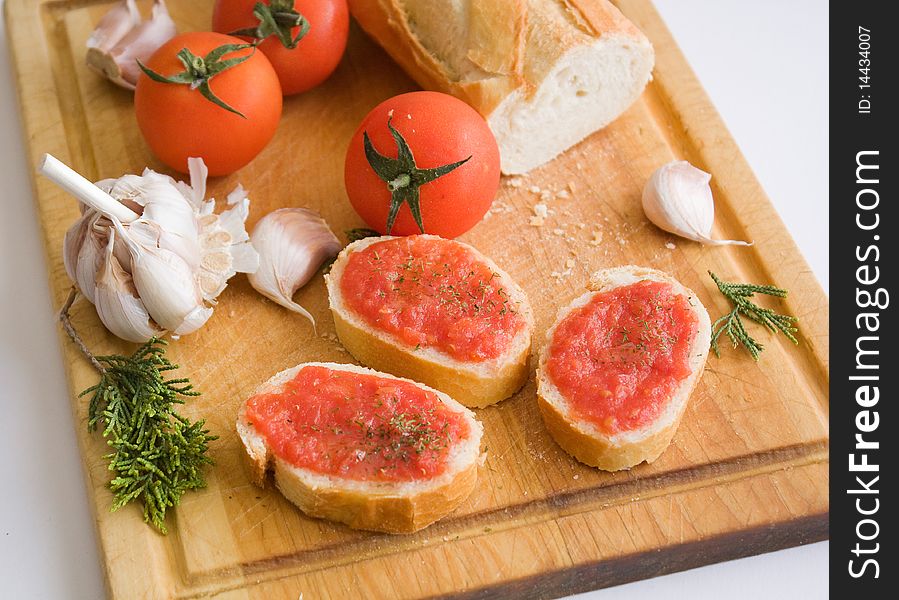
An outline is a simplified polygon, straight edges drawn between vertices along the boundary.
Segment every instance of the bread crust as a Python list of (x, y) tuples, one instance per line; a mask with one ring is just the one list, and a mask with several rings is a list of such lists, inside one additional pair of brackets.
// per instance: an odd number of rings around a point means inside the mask
[[(569, 137), (567, 148), (617, 117), (636, 99), (651, 76), (653, 53), (649, 40), (608, 0), (468, 0), (458, 10), (449, 3), (434, 3), (432, 8), (399, 0), (349, 0), (350, 10), (357, 22), (423, 88), (451, 94), (473, 106), (492, 126), (501, 150), (504, 174), (522, 173), (549, 160), (561, 150), (547, 148), (548, 156), (513, 157), (519, 138), (507, 142), (503, 124), (509, 115), (500, 115), (533, 100), (539, 88), (552, 78), (558, 66), (571, 51), (616, 41), (632, 52), (640, 66), (631, 73), (632, 82), (619, 84), (633, 87), (626, 102), (616, 103), (616, 113)], [(458, 32), (450, 23), (452, 15), (461, 20)], [(561, 120), (581, 118), (575, 111), (574, 116), (560, 115)], [(430, 34), (446, 43), (425, 39)], [(593, 61), (586, 61), (585, 68), (589, 68)]]
[[(522, 387), (530, 375), (529, 360), (534, 319), (527, 297), (521, 288), (503, 271), (488, 258), (469, 245), (453, 241), (466, 247), (498, 274), (512, 302), (516, 303), (519, 311), (525, 320), (525, 329), (517, 336), (510, 352), (494, 360), (477, 363), (458, 361), (439, 351), (417, 351), (385, 332), (377, 331), (351, 313), (342, 300), (339, 282), (351, 254), (377, 242), (394, 238), (389, 236), (359, 240), (349, 245), (340, 253), (326, 278), (330, 306), (339, 339), (352, 356), (369, 367), (421, 382), (444, 392), (464, 405), (473, 408), (485, 407), (509, 397)], [(421, 237), (442, 239), (426, 235)]]
[(473, 81), (462, 81), (449, 72), (448, 68), (422, 44), (418, 36), (412, 31), (407, 13), (399, 0), (349, 0), (351, 14), (370, 37), (377, 41), (404, 70), (424, 88), (451, 94), (465, 101), (486, 117), (512, 91), (522, 84), (522, 59), (526, 33), (525, 0), (514, 0), (505, 4), (505, 9), (498, 3), (480, 2), (474, 16), (474, 30), (487, 32), (499, 25), (511, 23), (514, 29), (511, 35), (503, 28), (505, 35), (495, 36), (493, 40), (475, 40), (472, 56), (482, 56), (481, 61), (495, 69), (491, 76)]
[[(631, 266), (624, 266), (597, 272), (592, 276), (586, 293), (561, 310), (554, 324), (547, 333), (545, 345), (541, 352), (537, 377), (538, 405), (548, 430), (559, 445), (568, 453), (585, 464), (609, 471), (628, 469), (643, 462), (652, 463), (667, 449), (686, 409), (687, 403), (701, 377), (708, 354), (711, 328), (708, 313), (695, 294), (671, 276), (653, 269)], [(698, 320), (698, 330), (691, 345), (690, 360), (691, 373), (681, 384), (669, 402), (666, 411), (651, 423), (640, 429), (610, 435), (601, 431), (589, 422), (579, 419), (570, 412), (566, 401), (549, 377), (546, 367), (551, 342), (557, 326), (575, 309), (585, 304), (597, 293), (632, 284), (642, 280), (660, 281), (671, 284), (677, 292), (688, 299)]]
[[(444, 394), (417, 383), (354, 365), (327, 363), (304, 363), (276, 375), (262, 385), (242, 404), (237, 420), (237, 430), (244, 448), (245, 465), (252, 483), (264, 488), (270, 475), (277, 489), (307, 515), (343, 523), (352, 528), (398, 534), (415, 532), (427, 526), (456, 509), (470, 494), (476, 485), (483, 429), (472, 413)], [(304, 366), (323, 366), (334, 369), (374, 375), (406, 381), (433, 392), (446, 404), (465, 415), (472, 435), (451, 450), (458, 453), (445, 473), (432, 480), (394, 483), (362, 482), (318, 474), (291, 464), (272, 452), (261, 435), (246, 418), (246, 402), (255, 395), (278, 390)]]

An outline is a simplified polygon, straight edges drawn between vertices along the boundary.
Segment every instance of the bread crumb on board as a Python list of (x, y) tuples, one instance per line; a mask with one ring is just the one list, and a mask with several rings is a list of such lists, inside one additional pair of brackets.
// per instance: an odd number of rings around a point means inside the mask
[(676, 245), (675, 244), (671, 242), (667, 242), (665, 245), (665, 247), (669, 250), (674, 250), (676, 249)]
[(566, 269), (562, 271), (555, 271), (551, 272), (550, 276), (560, 281), (568, 277), (572, 274), (574, 265), (574, 261), (569, 259), (566, 263)]
[(505, 202), (495, 201), (485, 214), (484, 218), (485, 220), (496, 214), (506, 214), (510, 213), (515, 212), (515, 207)]

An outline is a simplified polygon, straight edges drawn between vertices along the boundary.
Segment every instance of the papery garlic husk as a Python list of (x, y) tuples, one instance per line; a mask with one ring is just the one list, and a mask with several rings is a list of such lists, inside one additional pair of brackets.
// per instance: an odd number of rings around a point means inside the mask
[(94, 303), (95, 280), (102, 261), (104, 248), (107, 242), (108, 232), (101, 222), (106, 220), (102, 215), (92, 211), (84, 215), (87, 217), (86, 233), (78, 252), (75, 267), (75, 276), (74, 280), (78, 288), (88, 301)]
[(155, 336), (160, 336), (165, 333), (151, 318), (139, 296), (131, 275), (123, 269), (113, 252), (115, 240), (115, 229), (110, 229), (109, 237), (101, 268), (96, 277), (95, 299), (94, 303), (99, 317), (109, 331), (121, 338), (131, 342), (142, 343)]
[(714, 201), (709, 183), (711, 175), (695, 167), (686, 161), (674, 161), (664, 165), (655, 171), (645, 185), (642, 198), (643, 209), (648, 219), (661, 229), (688, 239), (711, 245), (752, 245), (748, 242), (733, 240), (715, 240), (710, 237), (714, 221)]
[(71, 227), (65, 233), (63, 245), (64, 250), (63, 255), (64, 267), (67, 274), (71, 281), (77, 282), (77, 260), (83, 243), (88, 233), (90, 222), (96, 214), (92, 209), (87, 209)]
[(87, 48), (98, 50), (102, 52), (109, 52), (133, 29), (141, 23), (141, 16), (134, 0), (120, 0), (115, 6), (105, 13), (86, 42)]
[(259, 268), (259, 256), (250, 242), (250, 237), (245, 228), (245, 222), (249, 213), (249, 199), (240, 185), (228, 195), (227, 203), (232, 207), (219, 215), (211, 213), (199, 217), (201, 257), (199, 276), (200, 285), (204, 299), (212, 302), (225, 288), (229, 279), (237, 272), (252, 273)]
[(335, 257), (341, 250), (342, 245), (319, 214), (311, 210), (303, 208), (287, 208), (276, 210), (263, 217), (254, 227), (250, 239), (259, 256), (259, 268), (247, 277), (254, 289), (275, 302), (306, 317), (315, 327), (315, 320), (307, 310), (291, 299), (297, 290), (307, 283), (324, 262)]
[(168, 12), (164, 0), (155, 0), (150, 18), (142, 21), (133, 0), (123, 0), (109, 11), (100, 21), (87, 43), (87, 65), (122, 88), (134, 90), (141, 71), (136, 61), (145, 62), (156, 50), (176, 34), (176, 27)]
[(140, 298), (152, 318), (162, 327), (179, 335), (190, 333), (201, 327), (212, 314), (213, 310), (205, 306), (194, 271), (187, 262), (174, 252), (151, 244), (142, 243), (146, 241), (130, 234), (119, 221), (115, 219), (114, 224), (118, 233), (126, 242), (131, 258), (131, 275)]

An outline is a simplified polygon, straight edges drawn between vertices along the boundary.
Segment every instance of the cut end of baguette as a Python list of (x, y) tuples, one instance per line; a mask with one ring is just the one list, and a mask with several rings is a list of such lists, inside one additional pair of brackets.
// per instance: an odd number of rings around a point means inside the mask
[[(461, 361), (435, 349), (410, 347), (388, 333), (373, 328), (345, 305), (339, 283), (351, 254), (378, 242), (396, 238), (390, 235), (359, 240), (347, 246), (338, 256), (326, 278), (329, 300), (337, 334), (342, 344), (356, 360), (374, 369), (422, 382), (447, 394), (467, 407), (482, 408), (496, 403), (511, 396), (523, 386), (530, 374), (528, 366), (534, 322), (533, 314), (526, 295), (510, 276), (488, 258), (470, 246), (456, 241), (452, 242), (465, 246), (500, 276), (500, 281), (526, 322), (525, 326), (514, 340), (508, 351), (496, 359), (474, 362)], [(424, 235), (419, 237), (443, 240), (436, 236)]]
[(638, 97), (651, 77), (655, 54), (649, 41), (609, 0), (533, 0), (525, 3), (496, 0), (458, 0), (451, 2), (418, 2), (410, 0), (350, 0), (350, 9), (359, 24), (425, 89), (439, 90), (462, 98), (487, 119), (501, 150), (501, 170), (506, 174), (521, 174), (543, 164), (619, 117)]
[[(447, 395), (415, 382), (403, 380), (429, 391), (433, 391), (446, 406), (463, 415), (469, 426), (470, 433), (466, 439), (457, 441), (450, 449), (447, 469), (440, 475), (431, 479), (402, 482), (360, 481), (322, 474), (293, 465), (272, 452), (265, 439), (246, 417), (246, 402), (242, 404), (237, 420), (237, 431), (244, 448), (245, 462), (251, 482), (263, 488), (270, 477), (281, 493), (307, 515), (347, 524), (350, 528), (397, 534), (418, 531), (455, 510), (470, 494), (476, 484), (483, 427), (470, 411)], [(319, 366), (348, 372), (400, 379), (356, 365), (329, 363), (305, 363), (277, 374), (260, 386), (250, 397), (263, 393), (279, 392), (305, 366)]]
[[(651, 463), (659, 457), (669, 445), (684, 413), (689, 398), (701, 377), (709, 351), (711, 324), (707, 311), (694, 293), (668, 274), (652, 269), (633, 266), (624, 266), (596, 272), (591, 278), (587, 292), (561, 310), (554, 324), (547, 333), (546, 342), (540, 354), (537, 382), (539, 407), (548, 430), (559, 445), (568, 453), (585, 464), (609, 471), (628, 469), (643, 462)], [(549, 376), (546, 366), (552, 339), (557, 327), (572, 311), (585, 305), (598, 293), (633, 284), (645, 280), (656, 281), (670, 284), (678, 294), (686, 297), (697, 318), (697, 332), (691, 344), (690, 359), (690, 375), (683, 380), (669, 399), (663, 412), (654, 420), (642, 428), (607, 434), (591, 423), (576, 416), (567, 401)]]
[(549, 161), (616, 119), (637, 99), (650, 79), (654, 61), (653, 48), (645, 37), (628, 35), (605, 35), (588, 45), (574, 46), (560, 57), (535, 90), (518, 89), (507, 96), (486, 119), (501, 149), (501, 169), (504, 174), (523, 174)]

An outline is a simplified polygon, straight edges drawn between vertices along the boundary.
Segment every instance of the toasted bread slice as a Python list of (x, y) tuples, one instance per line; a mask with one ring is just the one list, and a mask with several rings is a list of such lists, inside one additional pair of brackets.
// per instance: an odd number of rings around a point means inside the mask
[(528, 361), (530, 354), (534, 318), (527, 296), (514, 280), (491, 260), (467, 244), (430, 235), (414, 236), (440, 243), (458, 244), (470, 251), (496, 274), (511, 303), (523, 318), (525, 325), (515, 337), (508, 350), (499, 357), (478, 362), (457, 360), (445, 352), (432, 347), (412, 347), (390, 333), (372, 327), (347, 306), (341, 291), (340, 281), (351, 255), (379, 242), (401, 238), (389, 236), (362, 239), (347, 246), (339, 255), (326, 278), (330, 305), (338, 337), (346, 349), (358, 360), (369, 367), (422, 382), (446, 393), (466, 406), (478, 408), (488, 406), (511, 396), (525, 383), (529, 375)]
[[(283, 495), (308, 515), (344, 523), (352, 528), (392, 533), (409, 533), (422, 529), (456, 509), (469, 495), (476, 484), (483, 428), (472, 412), (445, 394), (422, 385), (355, 365), (310, 362), (282, 371), (261, 385), (241, 407), (237, 420), (237, 431), (243, 444), (251, 478), (255, 484), (264, 487), (269, 473)], [(282, 391), (286, 383), (292, 380), (302, 368), (308, 366), (323, 367), (332, 370), (404, 381), (427, 391), (434, 392), (444, 405), (462, 416), (468, 425), (469, 434), (463, 439), (455, 440), (448, 449), (446, 469), (436, 477), (409, 481), (379, 481), (350, 479), (339, 476), (324, 474), (294, 465), (275, 453), (262, 435), (246, 416), (247, 403), (254, 396)]]
[[(610, 471), (627, 469), (644, 461), (653, 462), (668, 447), (684, 413), (688, 400), (701, 376), (709, 350), (711, 327), (707, 311), (693, 292), (665, 273), (651, 269), (633, 266), (624, 266), (596, 272), (592, 277), (587, 292), (560, 311), (555, 323), (547, 333), (546, 343), (540, 355), (537, 380), (538, 390), (538, 403), (545, 423), (552, 436), (563, 449), (583, 463)], [(587, 304), (598, 293), (633, 284), (644, 280), (656, 281), (670, 284), (677, 294), (685, 297), (697, 319), (697, 330), (692, 340), (689, 355), (689, 375), (681, 381), (657, 417), (643, 427), (608, 434), (589, 421), (581, 418), (573, 412), (571, 406), (550, 377), (547, 366), (552, 341), (557, 328), (573, 311)]]

